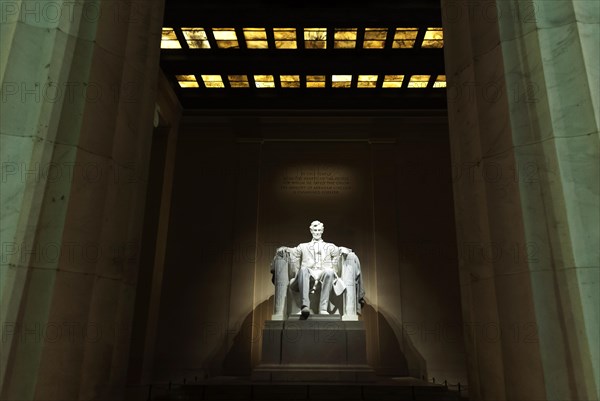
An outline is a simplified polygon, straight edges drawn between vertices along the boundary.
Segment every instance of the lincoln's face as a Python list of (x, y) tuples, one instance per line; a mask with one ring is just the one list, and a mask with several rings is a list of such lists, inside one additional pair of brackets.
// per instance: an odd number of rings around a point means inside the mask
[(310, 229), (310, 231), (312, 235), (314, 240), (320, 240), (322, 236), (324, 230), (322, 226), (318, 226), (320, 227), (314, 227)]

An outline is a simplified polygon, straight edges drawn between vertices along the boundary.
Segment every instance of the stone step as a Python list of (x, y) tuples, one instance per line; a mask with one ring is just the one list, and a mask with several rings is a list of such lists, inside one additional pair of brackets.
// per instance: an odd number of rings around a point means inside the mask
[(307, 382), (316, 383), (329, 382), (360, 383), (373, 382), (377, 379), (374, 370), (369, 366), (365, 364), (347, 365), (341, 365), (335, 364), (331, 365), (321, 364), (316, 365), (304, 364), (289, 364), (285, 365), (273, 364), (260, 364), (253, 371), (251, 377), (254, 382), (288, 383), (297, 382)]

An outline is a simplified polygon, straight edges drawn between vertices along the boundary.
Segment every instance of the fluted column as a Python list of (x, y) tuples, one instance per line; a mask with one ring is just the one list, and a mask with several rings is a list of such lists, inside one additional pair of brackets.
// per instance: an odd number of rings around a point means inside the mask
[(2, 119), (0, 126), (2, 173), (1, 210), (2, 218), (1, 311), (2, 327), (7, 329), (1, 358), (1, 394), (3, 399), (96, 399), (118, 398), (125, 380), (137, 268), (137, 254), (143, 210), (155, 98), (163, 4), (161, 0), (142, 2), (97, 0), (81, 2), (53, 1), (24, 1), (2, 2), (0, 76), (2, 84)]
[(485, 400), (508, 399), (536, 399), (561, 400), (598, 399), (600, 369), (598, 313), (600, 276), (599, 246), (599, 204), (598, 70), (598, 50), (591, 43), (598, 38), (600, 12), (597, 1), (492, 1), (488, 2), (442, 1), (452, 160), (455, 168), (454, 194), (460, 262), (461, 286), (470, 377), (470, 397)]

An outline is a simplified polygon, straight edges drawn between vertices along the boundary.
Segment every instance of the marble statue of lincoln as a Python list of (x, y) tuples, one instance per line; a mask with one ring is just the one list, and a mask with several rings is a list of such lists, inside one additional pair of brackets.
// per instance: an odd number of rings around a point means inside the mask
[[(291, 289), (300, 292), (301, 298), (301, 314), (306, 318), (310, 313), (310, 305), (309, 294), (320, 281), (321, 287), (319, 307), (319, 314), (329, 314), (328, 310), (330, 293), (335, 281), (338, 280), (335, 270), (334, 270), (338, 263), (340, 252), (340, 248), (333, 244), (323, 241), (322, 236), (324, 229), (324, 224), (315, 219), (309, 226), (312, 237), (310, 242), (302, 243), (295, 247), (279, 247), (277, 253), (289, 252), (290, 257), (292, 264), (299, 265), (299, 269), (296, 275), (290, 282)], [(311, 285), (311, 280), (315, 284)]]

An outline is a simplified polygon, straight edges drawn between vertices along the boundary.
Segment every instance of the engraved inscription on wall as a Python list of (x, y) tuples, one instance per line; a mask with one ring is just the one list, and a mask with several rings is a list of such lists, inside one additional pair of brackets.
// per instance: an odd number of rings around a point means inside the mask
[(279, 183), (279, 188), (282, 193), (287, 195), (302, 196), (338, 196), (350, 193), (353, 189), (354, 185), (351, 172), (347, 168), (332, 166), (304, 166), (286, 169), (280, 176)]

